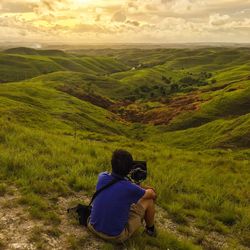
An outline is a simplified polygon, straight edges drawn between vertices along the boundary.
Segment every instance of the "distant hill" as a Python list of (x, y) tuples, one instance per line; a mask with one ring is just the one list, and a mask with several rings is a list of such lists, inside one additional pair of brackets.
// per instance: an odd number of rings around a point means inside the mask
[[(247, 134), (248, 114), (250, 110), (250, 93), (249, 89), (250, 77), (249, 69), (250, 63), (250, 48), (244, 48), (167, 49), (162, 48), (143, 50), (139, 49), (117, 50), (110, 49), (102, 51), (101, 56), (98, 51), (92, 51), (88, 56), (81, 53), (70, 54), (56, 50), (38, 50), (27, 48), (13, 48), (0, 54), (0, 82), (20, 81), (28, 78), (32, 88), (38, 84), (50, 88), (91, 104), (105, 109), (115, 114), (116, 120), (122, 119), (123, 121), (141, 123), (147, 126), (155, 125), (160, 126), (168, 138), (174, 138), (169, 140), (169, 144), (182, 147), (196, 147), (199, 136), (203, 135), (205, 147), (246, 147), (250, 143), (246, 140), (236, 140), (238, 132), (228, 134), (227, 138), (223, 137), (226, 126), (236, 132), (244, 124)], [(216, 132), (214, 141), (204, 139), (210, 135), (205, 133), (206, 128), (226, 125)], [(143, 136), (156, 138), (157, 130), (150, 134)], [(175, 133), (182, 135), (180, 140), (174, 139)], [(189, 137), (190, 133), (196, 139), (191, 140)], [(186, 134), (186, 130), (191, 132)]]
[(38, 50), (30, 48), (22, 47), (17, 47), (19, 48), (14, 48), (8, 49), (4, 51), (2, 52), (4, 53), (9, 54), (13, 54), (30, 55), (36, 55), (53, 56), (64, 56), (68, 55), (64, 52), (60, 50)]
[(113, 58), (96, 56), (96, 57), (79, 57), (64, 53), (63, 51), (51, 50), (38, 50), (27, 48), (16, 48), (7, 50), (0, 54), (0, 83), (3, 82), (19, 81), (27, 79), (44, 74), (60, 71), (71, 71), (87, 73), (95, 75), (103, 75), (126, 70), (128, 69), (128, 66)]

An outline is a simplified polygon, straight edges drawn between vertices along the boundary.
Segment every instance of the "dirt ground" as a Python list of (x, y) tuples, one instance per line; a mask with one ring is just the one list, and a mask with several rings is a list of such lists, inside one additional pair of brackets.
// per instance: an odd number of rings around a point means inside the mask
[[(75, 195), (72, 199), (59, 198), (57, 203), (59, 209), (58, 212), (61, 220), (60, 224), (56, 230), (54, 230), (53, 226), (39, 220), (33, 220), (31, 219), (26, 207), (20, 205), (18, 201), (21, 197), (16, 190), (13, 194), (8, 194), (0, 198), (0, 249), (13, 250), (31, 250), (42, 249), (55, 250), (78, 249), (80, 243), (84, 244), (84, 249), (88, 249), (93, 250), (100, 249), (102, 242), (90, 234), (89, 234), (87, 230), (76, 224), (76, 221), (67, 214), (66, 210), (71, 204), (72, 200), (77, 200), (80, 198), (85, 198), (85, 196), (80, 194)], [(60, 232), (58, 236), (56, 233)]]
[(170, 99), (171, 100), (161, 102), (161, 105), (158, 107), (150, 109), (147, 108), (142, 104), (130, 102), (119, 102), (112, 105), (109, 108), (110, 111), (118, 115), (126, 121), (135, 122), (140, 122), (146, 124), (152, 124), (157, 125), (168, 124), (176, 117), (181, 114), (185, 112), (190, 112), (200, 109), (201, 100), (198, 93), (193, 93), (191, 94), (187, 94), (180, 96), (175, 97)]
[[(13, 188), (10, 193), (0, 196), (0, 249), (13, 250), (34, 250), (38, 249), (53, 250), (78, 249), (85, 249), (94, 250), (103, 249), (104, 242), (88, 232), (88, 230), (78, 225), (76, 220), (67, 214), (66, 209), (72, 205), (72, 203), (82, 200), (86, 202), (89, 200), (84, 193), (77, 193), (71, 196), (70, 198), (60, 197), (57, 200), (58, 213), (60, 217), (61, 221), (60, 225), (55, 229), (52, 225), (46, 224), (46, 222), (31, 219), (26, 207), (21, 205), (18, 201), (21, 197), (17, 189)], [(156, 222), (157, 228), (161, 228), (176, 235), (180, 239), (189, 239), (194, 241), (200, 235), (199, 243), (203, 246), (204, 249), (214, 250), (221, 249), (229, 249), (231, 250), (227, 243), (228, 239), (226, 237), (214, 232), (204, 234), (202, 231), (194, 227), (190, 226), (190, 233), (188, 234), (178, 231), (179, 225), (170, 220), (164, 210), (157, 206), (157, 211)], [(247, 248), (241, 247), (238, 249), (247, 250)], [(127, 249), (121, 246), (120, 249)]]

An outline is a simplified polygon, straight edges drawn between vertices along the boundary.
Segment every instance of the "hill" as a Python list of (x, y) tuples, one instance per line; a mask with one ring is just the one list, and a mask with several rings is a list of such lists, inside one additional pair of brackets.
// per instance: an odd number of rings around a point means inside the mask
[[(249, 206), (250, 127), (249, 48), (158, 49), (140, 50), (139, 49), (90, 51), (74, 53), (17, 48), (0, 53), (0, 152), (0, 225), (0, 248), (10, 249), (16, 246), (33, 249), (122, 249), (174, 249), (178, 250), (205, 249), (250, 249), (249, 231), (250, 227)], [(94, 189), (97, 176), (101, 171), (110, 170), (110, 159), (112, 151), (117, 148), (123, 148), (129, 150), (137, 160), (147, 160), (149, 174), (146, 183), (156, 188), (158, 196), (156, 225), (159, 231), (158, 237), (153, 239), (139, 233), (123, 246), (117, 246), (99, 240), (77, 225), (75, 221), (64, 213), (67, 208), (79, 202), (87, 202)], [(24, 228), (24, 221), (29, 225)]]
[(36, 55), (53, 56), (67, 56), (67, 54), (62, 51), (58, 50), (38, 50), (30, 48), (23, 47), (20, 47), (16, 48), (8, 49), (4, 51), (2, 51), (6, 54), (13, 54), (30, 55)]
[(62, 51), (51, 50), (43, 51), (26, 48), (17, 48), (4, 51), (5, 52), (0, 53), (0, 83), (6, 82), (19, 81), (41, 75), (53, 72), (62, 71), (69, 71), (88, 73), (95, 75), (103, 75), (125, 70), (129, 67), (120, 62), (112, 58), (96, 56), (97, 57), (79, 57), (67, 54)]

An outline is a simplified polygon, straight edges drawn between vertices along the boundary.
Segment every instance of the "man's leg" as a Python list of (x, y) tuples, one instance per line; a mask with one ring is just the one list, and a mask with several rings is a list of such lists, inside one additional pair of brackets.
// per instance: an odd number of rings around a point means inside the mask
[(147, 228), (149, 228), (153, 226), (154, 226), (155, 209), (154, 201), (151, 199), (141, 199), (137, 202), (145, 209), (145, 214), (144, 219), (146, 223)]

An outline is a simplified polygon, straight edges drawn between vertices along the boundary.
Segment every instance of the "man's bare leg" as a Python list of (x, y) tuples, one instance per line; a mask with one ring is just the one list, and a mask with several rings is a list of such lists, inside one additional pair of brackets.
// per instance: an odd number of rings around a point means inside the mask
[(141, 199), (137, 202), (145, 209), (145, 214), (144, 219), (146, 223), (147, 228), (149, 228), (153, 226), (154, 226), (155, 209), (154, 200), (152, 199)]

